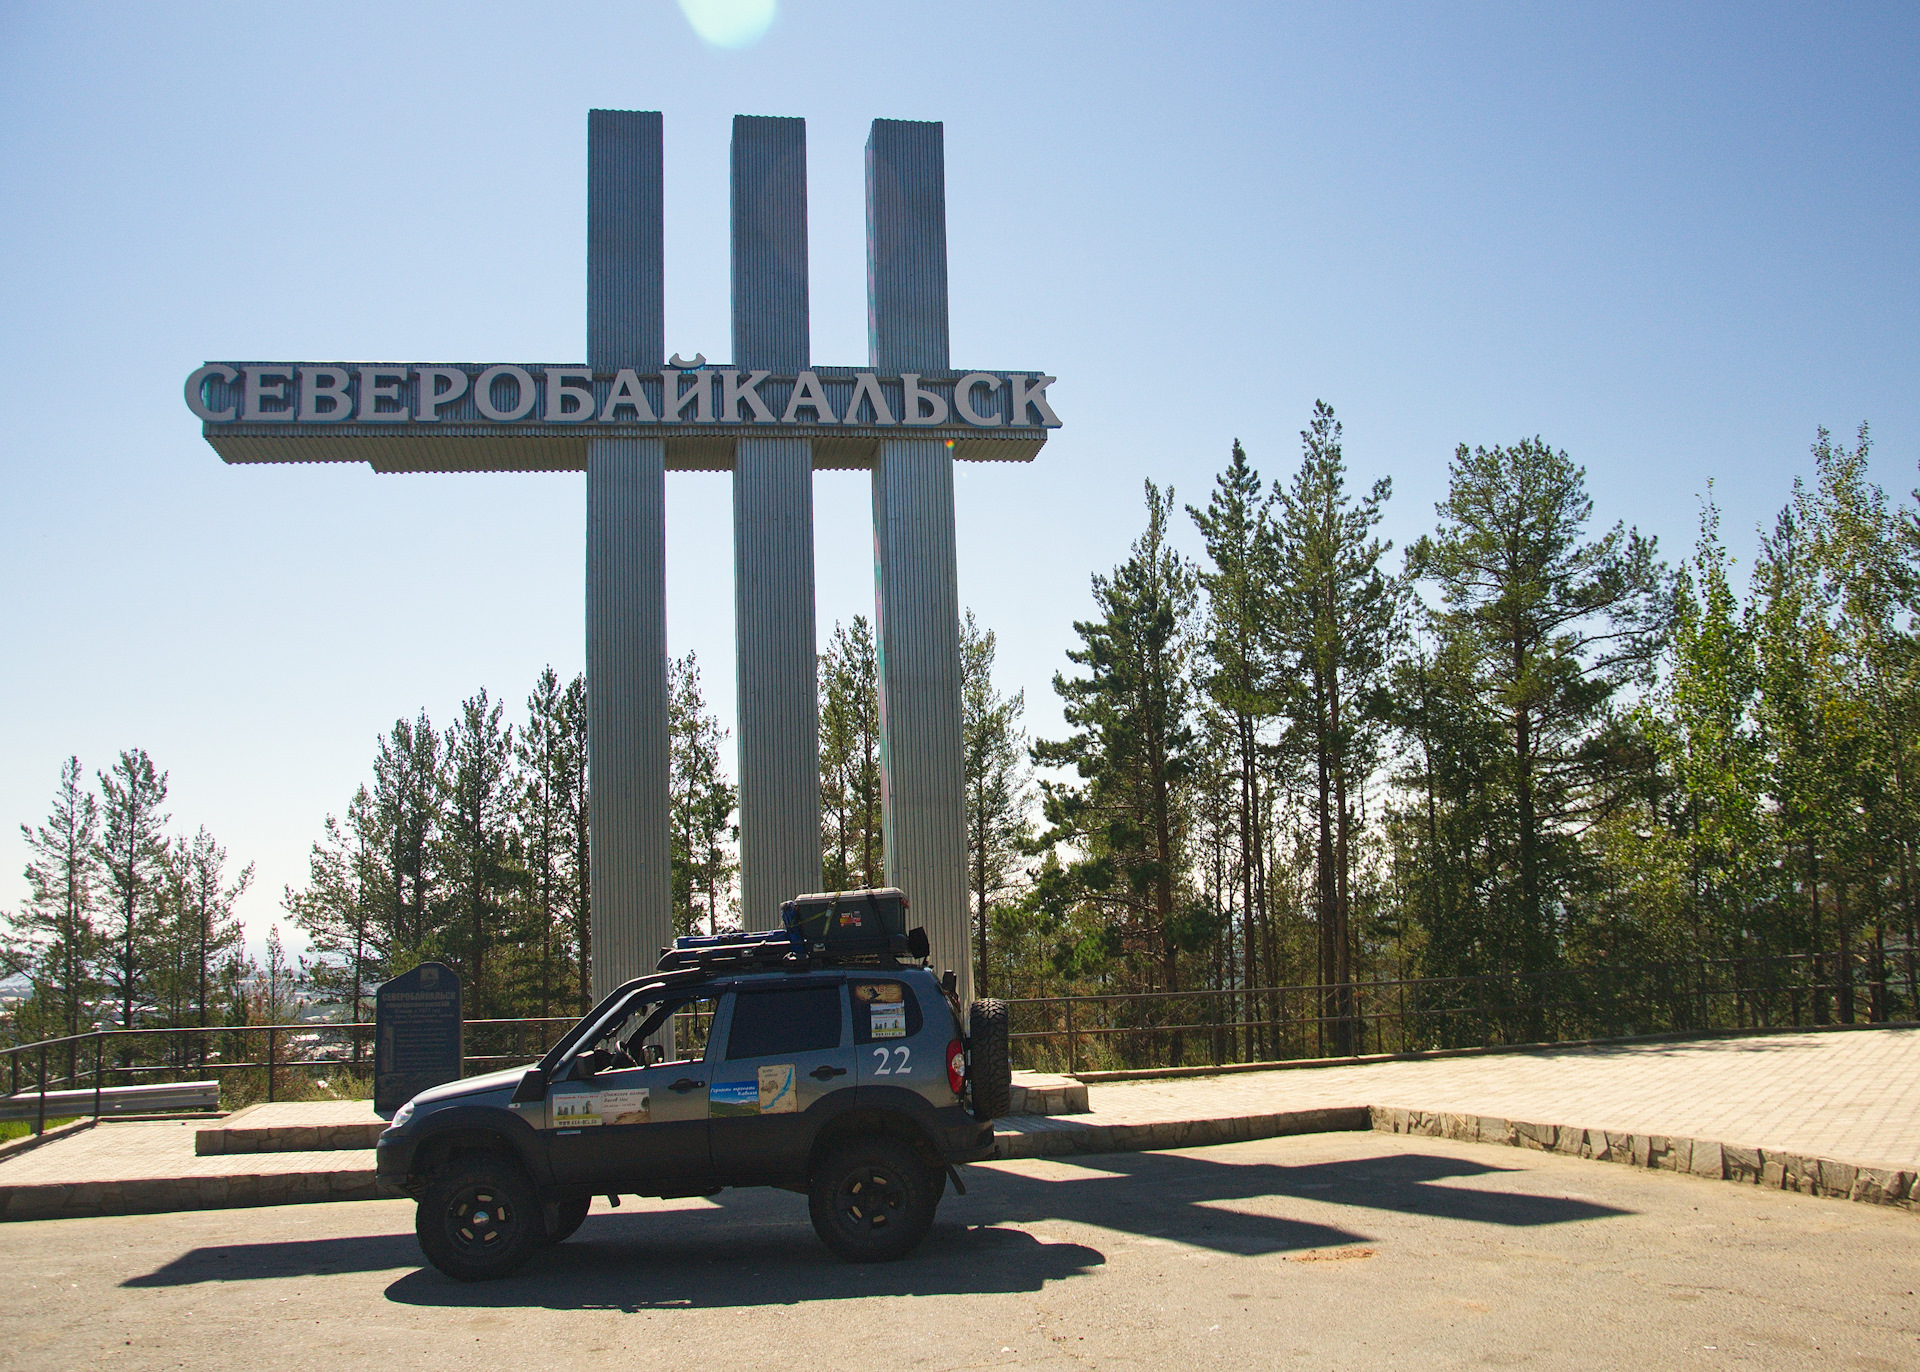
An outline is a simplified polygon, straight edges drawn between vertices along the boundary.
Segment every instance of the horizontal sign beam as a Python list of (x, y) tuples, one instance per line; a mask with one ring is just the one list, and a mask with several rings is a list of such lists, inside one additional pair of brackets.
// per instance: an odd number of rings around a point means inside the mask
[(947, 442), (956, 460), (1030, 461), (1059, 422), (1046, 392), (1053, 376), (986, 371), (890, 376), (849, 368), (816, 368), (781, 377), (762, 370), (703, 367), (652, 373), (552, 364), (272, 363), (207, 363), (187, 378), (186, 399), (211, 445), (230, 463), (367, 461), (381, 471), (583, 470), (589, 438), (646, 437), (665, 439), (669, 469), (722, 470), (732, 467), (735, 442), (749, 433), (810, 438), (817, 468), (868, 468), (883, 438), (909, 436)]

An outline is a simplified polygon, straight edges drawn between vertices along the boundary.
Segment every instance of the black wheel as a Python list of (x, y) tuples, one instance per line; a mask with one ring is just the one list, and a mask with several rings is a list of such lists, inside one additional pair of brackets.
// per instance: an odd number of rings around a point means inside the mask
[(544, 1244), (556, 1245), (565, 1241), (579, 1229), (590, 1209), (591, 1197), (545, 1203), (542, 1207), (545, 1223)]
[(904, 1256), (919, 1243), (931, 1225), (938, 1198), (930, 1169), (910, 1148), (890, 1139), (874, 1138), (845, 1145), (831, 1153), (813, 1177), (810, 1190), (810, 1214), (818, 1235), (838, 1256), (853, 1262), (889, 1261)]
[(1009, 1051), (1008, 1011), (1005, 1002), (995, 999), (981, 999), (973, 1002), (969, 1014), (971, 1064), (968, 1075), (975, 1118), (985, 1121), (1005, 1116), (1010, 1112), (1011, 1073)]
[(421, 1248), (433, 1266), (458, 1281), (480, 1281), (508, 1275), (546, 1240), (545, 1216), (530, 1182), (515, 1163), (493, 1155), (480, 1155), (456, 1161), (431, 1183), (419, 1201), (416, 1212), (416, 1232)]

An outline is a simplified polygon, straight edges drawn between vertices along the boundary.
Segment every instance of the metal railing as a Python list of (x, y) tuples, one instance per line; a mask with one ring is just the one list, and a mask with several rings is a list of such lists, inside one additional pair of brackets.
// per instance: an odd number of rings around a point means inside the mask
[[(371, 1086), (374, 1023), (310, 1021), (276, 1025), (106, 1029), (5, 1048), (8, 1094), (38, 1096), (31, 1132), (44, 1133), (49, 1092), (92, 1088), (91, 1117), (102, 1116), (101, 1092), (109, 1086), (210, 1077), (221, 1082), (223, 1097), (236, 1074), (258, 1073), (261, 1098), (271, 1103), (282, 1094), (290, 1074), (344, 1073), (360, 1086)], [(471, 1019), (463, 1021), (462, 1075), (538, 1060), (579, 1016)], [(703, 1044), (711, 1025), (711, 1007), (698, 1003), (673, 1015), (675, 1033), (682, 1044)]]
[(1274, 1061), (1691, 1032), (1788, 1027), (1834, 1022), (1910, 1021), (1920, 1018), (1920, 997), (1903, 952), (1900, 964), (1842, 966), (1835, 955), (1802, 955), (1439, 978), (1359, 981), (1342, 985), (1231, 986), (1167, 992), (1121, 992), (1009, 998), (1015, 1065), (1070, 1073), (1093, 1070)]

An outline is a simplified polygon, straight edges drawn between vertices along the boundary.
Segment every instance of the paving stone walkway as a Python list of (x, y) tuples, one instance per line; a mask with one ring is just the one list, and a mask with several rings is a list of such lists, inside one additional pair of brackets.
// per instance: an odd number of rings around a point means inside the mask
[(1907, 1169), (1920, 1168), (1920, 1026), (1849, 1031), (1803, 1032), (1708, 1040), (1607, 1044), (1450, 1058), (1091, 1084), (1089, 1122), (1136, 1123), (1363, 1105), (1500, 1117), (1638, 1134), (1684, 1136)]
[[(1372, 1128), (1514, 1144), (1863, 1200), (1920, 1205), (1920, 1026), (1843, 1032), (1802, 1032), (1705, 1041), (1587, 1045), (1472, 1056), (1092, 1084), (1089, 1113), (1053, 1118), (1026, 1116), (999, 1121), (1000, 1157), (1185, 1147), (1288, 1134)], [(0, 1161), (0, 1220), (376, 1197), (370, 1150), (195, 1154), (195, 1136), (206, 1121), (107, 1122)]]

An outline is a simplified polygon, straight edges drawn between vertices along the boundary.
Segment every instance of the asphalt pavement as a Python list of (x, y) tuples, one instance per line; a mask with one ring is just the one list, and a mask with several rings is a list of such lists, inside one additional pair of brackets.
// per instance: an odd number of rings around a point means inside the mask
[(690, 1372), (735, 1368), (1212, 1367), (1686, 1367), (1915, 1369), (1920, 1358), (1920, 1215), (1495, 1146), (1352, 1132), (1175, 1151), (967, 1167), (968, 1196), (948, 1195), (929, 1241), (905, 1262), (864, 1267), (837, 1262), (813, 1237), (802, 1196), (765, 1190), (723, 1193), (713, 1200), (598, 1202), (579, 1235), (505, 1281), (465, 1287), (421, 1265), (408, 1202), (380, 1201), (26, 1222), (0, 1226), (0, 1366), (230, 1369), (674, 1367)]

